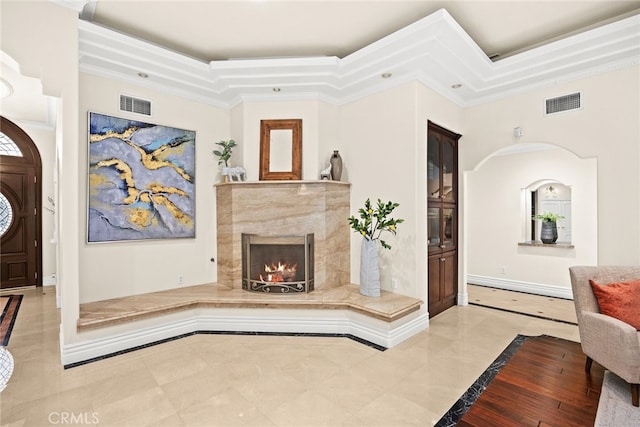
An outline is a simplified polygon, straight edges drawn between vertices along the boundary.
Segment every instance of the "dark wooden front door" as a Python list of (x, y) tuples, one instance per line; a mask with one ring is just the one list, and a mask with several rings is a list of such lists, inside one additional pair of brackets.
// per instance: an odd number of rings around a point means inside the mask
[(34, 197), (35, 175), (33, 168), (26, 168), (14, 165), (10, 166), (2, 165), (0, 192), (5, 196), (9, 203), (12, 213), (11, 225), (2, 236), (0, 244), (1, 252), (0, 260), (1, 268), (1, 289), (6, 288), (33, 285), (37, 283), (37, 272), (36, 263), (37, 257), (36, 234), (36, 210)]
[[(41, 249), (41, 230), (40, 209), (41, 205), (40, 184), (41, 165), (39, 155), (33, 141), (16, 125), (2, 117), (0, 123), (0, 130), (3, 135), (3, 150), (0, 156), (0, 210), (3, 224), (0, 242), (0, 288), (2, 289), (42, 284), (41, 269), (42, 262)], [(11, 149), (14, 142), (16, 150)]]

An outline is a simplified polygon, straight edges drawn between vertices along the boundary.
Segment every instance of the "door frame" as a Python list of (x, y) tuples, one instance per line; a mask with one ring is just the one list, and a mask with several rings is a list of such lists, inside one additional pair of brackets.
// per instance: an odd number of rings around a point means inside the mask
[(25, 168), (33, 168), (36, 181), (33, 187), (35, 200), (35, 219), (36, 257), (35, 262), (37, 275), (35, 284), (40, 288), (43, 284), (43, 275), (42, 268), (43, 264), (42, 247), (42, 163), (40, 154), (38, 149), (34, 142), (28, 134), (13, 122), (5, 117), (0, 115), (0, 130), (12, 140), (22, 152), (22, 157), (0, 155), (0, 166), (5, 165), (21, 166)]

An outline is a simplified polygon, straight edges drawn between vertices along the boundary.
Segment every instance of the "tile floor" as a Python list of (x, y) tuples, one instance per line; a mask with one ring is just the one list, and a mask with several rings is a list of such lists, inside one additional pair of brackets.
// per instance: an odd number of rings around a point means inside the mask
[(196, 335), (66, 370), (60, 365), (58, 335), (59, 317), (53, 288), (26, 291), (9, 347), (17, 363), (12, 379), (0, 396), (0, 426), (44, 426), (65, 424), (111, 426), (392, 426), (432, 426), (513, 339), (519, 333), (527, 335), (545, 334), (578, 341), (577, 326), (475, 306), (455, 307), (432, 319), (430, 328), (384, 353), (346, 338)]
[(519, 292), (505, 290), (469, 284), (468, 287), (469, 299), (469, 303), (493, 307), (501, 309), (523, 313), (542, 318), (552, 319), (570, 323), (577, 324), (577, 319), (573, 300), (535, 295)]

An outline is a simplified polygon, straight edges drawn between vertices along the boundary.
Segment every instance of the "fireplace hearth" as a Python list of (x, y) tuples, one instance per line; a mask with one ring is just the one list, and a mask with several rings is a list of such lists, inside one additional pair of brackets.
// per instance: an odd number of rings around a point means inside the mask
[(242, 233), (242, 286), (244, 290), (255, 292), (283, 294), (296, 293), (307, 293), (314, 290), (314, 234), (310, 234), (294, 236), (270, 236)]

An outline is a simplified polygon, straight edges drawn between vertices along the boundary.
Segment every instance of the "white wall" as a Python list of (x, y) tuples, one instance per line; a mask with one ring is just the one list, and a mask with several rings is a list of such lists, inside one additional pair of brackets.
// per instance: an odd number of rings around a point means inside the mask
[(302, 180), (318, 180), (322, 163), (326, 164), (332, 152), (326, 137), (328, 135), (335, 135), (335, 123), (329, 120), (323, 121), (327, 118), (335, 118), (335, 107), (316, 100), (308, 100), (306, 101), (257, 102), (246, 102), (241, 106), (237, 106), (232, 109), (231, 118), (233, 125), (233, 133), (232, 137), (242, 141), (243, 146), (242, 159), (236, 159), (247, 171), (247, 180), (258, 180), (260, 163), (260, 121), (264, 119), (302, 119)]
[[(427, 214), (427, 133), (428, 121), (431, 121), (453, 132), (463, 135), (459, 142), (459, 156), (461, 157), (463, 153), (465, 131), (463, 117), (463, 109), (423, 85), (417, 85), (417, 115), (418, 119), (416, 135), (416, 149), (413, 161), (416, 165), (416, 181), (415, 208), (417, 221), (415, 233), (416, 247), (415, 255), (416, 261), (416, 296), (426, 302), (427, 298), (428, 271)], [(464, 285), (466, 252), (462, 244), (465, 234), (464, 227), (459, 227), (458, 232), (458, 304), (466, 303), (466, 289)], [(459, 222), (462, 223), (464, 214), (464, 200), (462, 196), (464, 189), (464, 181), (459, 177), (459, 187), (458, 214)]]
[[(56, 140), (55, 129), (41, 126), (35, 126), (27, 122), (16, 121), (15, 123), (31, 137), (37, 147), (41, 157), (42, 165), (42, 253), (43, 262), (42, 271), (44, 285), (54, 284), (55, 280), (52, 276), (56, 274), (55, 212), (57, 211), (56, 203), (57, 205), (54, 183), (54, 167), (56, 144)], [(53, 203), (48, 200), (53, 199)]]
[[(467, 209), (466, 213), (468, 274), (509, 281), (526, 282), (570, 288), (568, 268), (573, 265), (597, 265), (597, 234), (592, 231), (597, 228), (596, 159), (580, 159), (564, 149), (557, 149), (491, 157), (475, 171), (467, 173)], [(530, 220), (530, 211), (526, 211), (522, 190), (535, 182), (543, 179), (554, 180), (568, 185), (571, 189), (573, 243), (574, 249), (520, 246), (519, 242), (530, 239), (523, 236), (523, 223)], [(507, 271), (502, 273), (503, 266)]]
[[(216, 257), (215, 203), (213, 186), (215, 182), (217, 169), (217, 159), (212, 153), (215, 142), (228, 138), (230, 122), (229, 112), (210, 105), (203, 104), (87, 74), (80, 73), (80, 126), (79, 126), (81, 158), (79, 188), (81, 198), (83, 235), (80, 253), (80, 303), (169, 289), (179, 287), (178, 276), (183, 276), (184, 286), (214, 282), (217, 276), (217, 266), (209, 260)], [(88, 111), (196, 131), (196, 237), (192, 239), (176, 239), (86, 244), (86, 237), (87, 151)], [(152, 117), (119, 111), (119, 97), (121, 93), (153, 101)]]
[[(467, 109), (465, 113), (465, 134), (461, 159), (464, 170), (471, 171), (484, 159), (499, 149), (517, 143), (513, 135), (513, 128), (520, 126), (525, 133), (519, 142), (544, 142), (566, 148), (581, 158), (595, 158), (597, 162), (598, 227), (591, 232), (598, 233), (598, 264), (625, 264), (636, 265), (640, 263), (640, 170), (638, 166), (640, 155), (640, 68), (635, 66), (592, 77), (560, 84), (547, 88)], [(564, 95), (581, 90), (583, 98), (583, 110), (566, 112), (547, 117), (543, 116), (543, 102), (545, 98)], [(471, 228), (478, 225), (466, 224)]]
[[(415, 271), (416, 263), (414, 254), (415, 244), (415, 186), (416, 170), (414, 160), (416, 145), (416, 125), (415, 84), (408, 84), (342, 106), (340, 135), (343, 161), (346, 166), (352, 187), (351, 192), (351, 215), (359, 216), (358, 211), (368, 197), (374, 205), (379, 197), (383, 202), (392, 201), (400, 205), (393, 213), (393, 218), (402, 218), (405, 222), (398, 226), (397, 237), (388, 233), (383, 237), (393, 248), (389, 251), (380, 248), (381, 289), (391, 290), (391, 277), (398, 278), (398, 292), (410, 295), (416, 295)], [(351, 283), (359, 283), (360, 258), (362, 237), (354, 232), (351, 241)]]
[(79, 175), (78, 134), (78, 38), (77, 27), (78, 13), (48, 1), (18, 2), (5, 0), (2, 4), (0, 35), (1, 49), (17, 62), (23, 75), (41, 79), (43, 94), (58, 98), (58, 116), (56, 126), (56, 153), (54, 169), (58, 171), (57, 217), (59, 238), (57, 249), (57, 294), (62, 302), (61, 319), (61, 342), (66, 343), (77, 340), (76, 324), (79, 311), (79, 271), (80, 211), (78, 188)]
[[(340, 138), (340, 107), (319, 101), (318, 108), (318, 119), (319, 123), (318, 134), (318, 152), (315, 179), (319, 179), (320, 172), (328, 166), (330, 158), (334, 150), (338, 150), (341, 156), (344, 145)], [(348, 169), (348, 165), (343, 158), (343, 169), (340, 181), (346, 182), (350, 182)]]
[[(427, 123), (429, 119), (459, 132), (461, 109), (434, 92), (417, 83), (409, 83), (342, 106), (340, 110), (340, 133), (341, 151), (352, 187), (351, 200), (351, 214), (357, 216), (366, 199), (398, 202), (400, 205), (391, 216), (405, 220), (398, 228), (397, 236), (387, 235), (385, 239), (392, 247), (391, 251), (381, 250), (381, 284), (383, 289), (426, 300), (427, 278), (427, 258), (426, 237), (426, 155)], [(351, 281), (359, 284), (359, 274), (361, 237), (353, 232), (351, 243)], [(399, 288), (391, 290), (391, 278), (397, 279)]]

